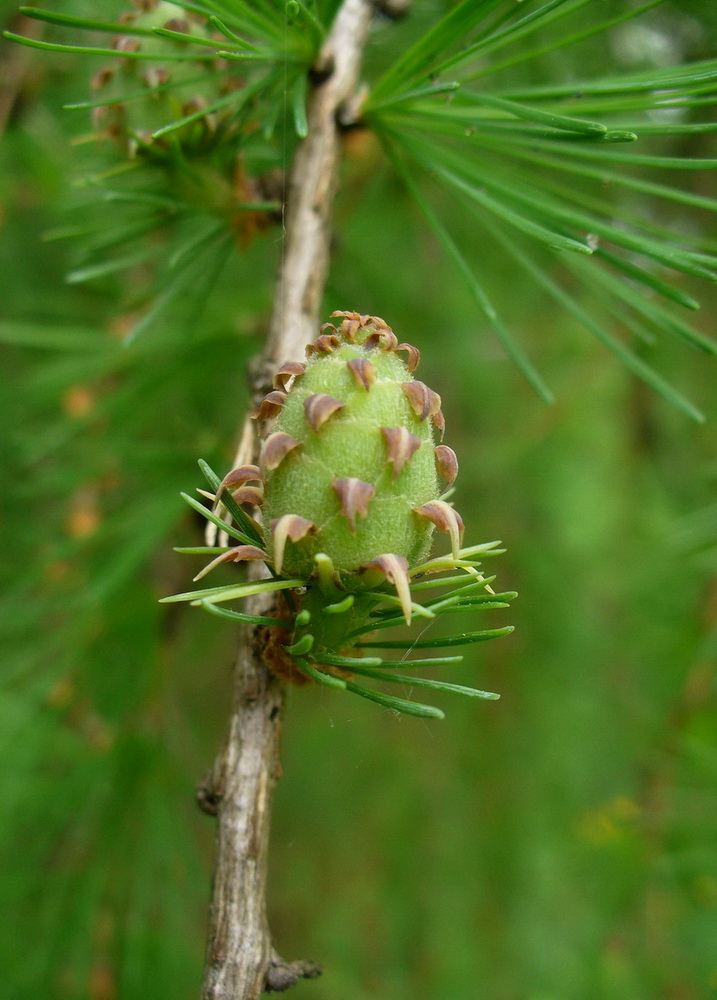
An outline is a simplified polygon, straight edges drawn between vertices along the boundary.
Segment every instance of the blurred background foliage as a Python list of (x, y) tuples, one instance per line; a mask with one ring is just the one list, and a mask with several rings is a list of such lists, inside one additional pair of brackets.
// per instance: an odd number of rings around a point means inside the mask
[[(501, 252), (454, 200), (433, 202), (500, 307), (503, 320), (558, 400), (543, 403), (487, 329), (474, 298), (367, 131), (349, 132), (327, 306), (379, 314), (422, 351), (424, 369), (443, 397), (451, 444), (462, 462), (456, 498), (472, 542), (502, 537), (509, 552), (494, 564), (501, 587), (521, 592), (512, 610), (515, 635), (470, 651), (453, 679), (502, 692), (498, 703), (449, 702), (444, 724), (400, 717), (325, 689), (291, 692), (271, 853), (271, 921), (281, 953), (325, 962), (325, 977), (296, 987), (296, 997), (409, 1000), (706, 1000), (717, 995), (717, 756), (714, 672), (717, 649), (717, 529), (714, 361), (674, 339), (641, 340), (628, 325), (616, 333), (706, 415), (700, 426), (635, 378)], [(150, 233), (137, 260), (121, 270), (85, 271), (111, 244), (119, 216), (97, 184), (76, 182), (107, 166), (107, 149), (87, 140), (89, 113), (60, 110), (89, 96), (87, 59), (4, 45), (0, 111), (2, 350), (3, 574), (0, 812), (2, 1000), (182, 1000), (198, 992), (212, 857), (213, 822), (196, 809), (192, 793), (223, 739), (236, 635), (232, 627), (157, 598), (186, 588), (190, 565), (171, 546), (200, 543), (201, 526), (177, 496), (201, 480), (195, 459), (228, 469), (247, 399), (244, 370), (261, 348), (281, 249), (280, 226), (207, 241), (195, 255), (196, 218), (178, 219), (171, 237)], [(707, 58), (714, 50), (717, 20), (711, 6), (692, 0), (660, 6), (589, 41), (531, 62), (534, 80), (594, 76)], [(409, 20), (376, 30), (366, 62), (371, 76), (453, 4), (420, 2)], [(715, 249), (710, 217), (698, 207), (666, 219), (648, 205), (646, 217), (698, 234), (703, 247)], [(715, 292), (688, 274), (674, 284), (704, 303), (692, 325), (709, 336), (717, 309)], [(714, 140), (708, 132), (658, 140), (665, 155), (714, 157)], [(652, 170), (649, 179), (714, 196), (714, 174)], [(185, 239), (186, 267), (162, 300), (162, 260)], [(602, 1), (580, 9), (578, 29), (628, 8)], [(571, 279), (570, 292), (591, 316), (601, 309), (594, 286)], [(3, 25), (24, 33), (44, 31), (2, 0)], [(621, 211), (645, 204), (641, 191), (623, 190)], [(295, 140), (281, 129), (265, 160)], [(66, 10), (88, 16), (96, 5), (76, 0)]]

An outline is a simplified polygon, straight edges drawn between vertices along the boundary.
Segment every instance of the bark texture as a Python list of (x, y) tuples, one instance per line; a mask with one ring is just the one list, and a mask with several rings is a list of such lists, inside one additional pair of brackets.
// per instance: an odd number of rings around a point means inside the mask
[[(256, 1000), (263, 991), (284, 991), (300, 979), (319, 975), (320, 967), (308, 962), (284, 962), (274, 950), (268, 926), (265, 899), (272, 795), (280, 771), (279, 752), (284, 686), (265, 666), (257, 634), (244, 628), (236, 667), (230, 731), (224, 748), (198, 793), (201, 808), (218, 815), (217, 850), (202, 1000)], [(256, 374), (254, 389), (260, 394), (266, 391), (266, 374), (287, 360), (303, 360), (305, 345), (315, 338), (329, 262), (332, 206), (337, 180), (341, 149), (339, 117), (342, 109), (356, 94), (362, 51), (367, 37), (373, 7), (370, 0), (344, 0), (318, 61), (315, 86), (308, 106), (308, 135), (298, 148), (288, 182), (284, 252), (266, 351)], [(253, 428), (246, 422), (236, 464), (251, 461), (254, 456)], [(258, 599), (250, 612), (266, 611), (266, 600)]]
[(304, 359), (304, 346), (315, 338), (323, 294), (329, 265), (332, 208), (340, 161), (340, 114), (356, 94), (362, 53), (368, 33), (373, 6), (369, 0), (345, 0), (337, 15), (336, 21), (318, 60), (317, 73), (325, 76), (314, 89), (307, 109), (308, 135), (297, 150), (288, 183), (284, 256), (269, 334), (266, 356), (271, 363)]

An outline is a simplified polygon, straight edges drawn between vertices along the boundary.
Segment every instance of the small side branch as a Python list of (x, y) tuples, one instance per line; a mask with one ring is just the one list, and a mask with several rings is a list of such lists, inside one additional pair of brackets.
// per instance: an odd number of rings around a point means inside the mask
[[(270, 673), (264, 661), (258, 635), (245, 628), (235, 674), (235, 688), (229, 737), (209, 777), (197, 792), (201, 807), (218, 815), (217, 850), (202, 1000), (256, 1000), (263, 991), (284, 991), (301, 979), (317, 977), (321, 968), (310, 962), (284, 962), (274, 951), (268, 926), (265, 900), (271, 808), (274, 787), (280, 771), (279, 752), (284, 685)], [(308, 136), (299, 146), (288, 182), (285, 248), (266, 350), (259, 368), (263, 373), (287, 360), (301, 360), (305, 345), (315, 337), (329, 262), (332, 208), (341, 153), (339, 117), (342, 106), (354, 96), (374, 5), (368, 0), (344, 0), (316, 66), (317, 81), (308, 108)], [(238, 464), (253, 460), (253, 435), (245, 423)], [(252, 613), (265, 613), (266, 607), (255, 606)]]

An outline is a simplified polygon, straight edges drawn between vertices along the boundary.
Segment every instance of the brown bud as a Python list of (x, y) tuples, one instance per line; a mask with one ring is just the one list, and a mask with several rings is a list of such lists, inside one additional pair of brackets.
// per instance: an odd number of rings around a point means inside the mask
[(433, 424), (439, 432), (440, 440), (443, 440), (445, 429), (445, 419), (442, 410), (440, 409), (430, 416)]
[(306, 365), (300, 362), (294, 362), (290, 361), (283, 364), (276, 373), (273, 378), (273, 387), (278, 390), (286, 392), (289, 381), (302, 375), (306, 369)]
[(218, 493), (223, 488), (227, 488), (231, 490), (241, 486), (245, 483), (251, 481), (257, 481), (261, 482), (261, 474), (257, 465), (244, 465), (231, 471), (225, 476), (220, 485)]
[(334, 414), (340, 409), (344, 407), (344, 403), (326, 394), (321, 393), (309, 396), (304, 402), (304, 411), (306, 421), (315, 432), (318, 432), (323, 424)]
[(142, 78), (145, 84), (150, 88), (155, 88), (168, 83), (170, 79), (170, 73), (165, 67), (151, 67), (142, 72)]
[(357, 358), (347, 362), (347, 366), (358, 385), (361, 386), (368, 391), (376, 378), (376, 370), (373, 364), (367, 358)]
[(269, 419), (278, 415), (287, 397), (286, 393), (277, 390), (273, 390), (266, 395), (261, 401), (257, 409), (252, 416), (256, 420), (261, 421)]
[(447, 481), (449, 487), (455, 480), (458, 473), (458, 463), (456, 453), (449, 447), (444, 445), (440, 445), (435, 448), (436, 463), (438, 471), (442, 478)]
[(393, 478), (396, 480), (406, 464), (409, 463), (415, 453), (421, 446), (421, 439), (411, 433), (405, 428), (382, 428), (381, 432), (386, 442), (388, 462), (393, 464)]
[(395, 586), (407, 625), (411, 624), (412, 610), (412, 605), (408, 573), (408, 563), (405, 557), (392, 554), (384, 554), (361, 566), (362, 570), (366, 571), (377, 570), (384, 574), (387, 580)]
[(190, 33), (190, 26), (188, 21), (182, 18), (177, 17), (170, 19), (164, 23), (163, 27), (168, 30), (184, 34)]
[(268, 561), (267, 553), (255, 546), (249, 545), (241, 545), (232, 548), (218, 556), (203, 568), (193, 579), (197, 581), (205, 576), (214, 568), (224, 562), (240, 562), (252, 560)]
[(286, 433), (282, 432), (274, 432), (267, 437), (262, 445), (261, 464), (266, 470), (272, 471), (278, 467), (289, 452), (296, 448), (301, 447), (301, 443)]
[(389, 351), (395, 351), (398, 346), (398, 341), (396, 336), (390, 328), (384, 326), (375, 330), (367, 336), (364, 342), (364, 346), (369, 349), (376, 348)]
[(289, 514), (273, 520), (270, 525), (274, 546), (274, 563), (276, 572), (281, 573), (287, 538), (295, 543), (299, 541), (310, 533), (315, 533), (317, 529), (313, 522), (297, 515)]
[[(187, 116), (204, 111), (208, 105), (207, 100), (203, 97), (199, 96), (195, 96), (185, 101), (182, 105), (182, 113)], [(206, 115), (207, 122), (212, 119), (212, 115)]]
[(239, 504), (247, 503), (256, 506), (261, 506), (264, 501), (264, 493), (262, 487), (244, 486), (235, 491), (232, 495), (235, 501)]
[(401, 387), (405, 394), (414, 412), (422, 420), (432, 417), (440, 410), (441, 404), (440, 396), (421, 381), (414, 381), (401, 383)]
[(369, 317), (365, 315), (361, 315), (355, 312), (338, 310), (340, 311), (334, 311), (331, 315), (332, 318), (342, 317), (341, 332), (345, 339), (351, 342), (356, 342), (356, 335), (359, 329), (368, 321)]
[(356, 514), (364, 518), (368, 517), (368, 505), (375, 495), (376, 491), (374, 486), (357, 478), (335, 478), (331, 484), (341, 503), (341, 512), (348, 521), (353, 534), (356, 530)]
[(314, 353), (330, 353), (340, 346), (340, 339), (334, 334), (322, 334), (306, 347), (306, 356), (309, 357)]
[(121, 35), (114, 39), (112, 46), (113, 49), (120, 53), (133, 53), (138, 51), (141, 47), (141, 43), (135, 38), (125, 35)]
[(91, 82), (91, 87), (94, 92), (98, 91), (104, 88), (113, 78), (115, 74), (115, 66), (105, 66), (96, 72), (93, 76)]
[(444, 501), (435, 500), (417, 508), (413, 508), (415, 513), (431, 522), (440, 530), (449, 534), (451, 542), (452, 555), (454, 559), (459, 559), (459, 552), (464, 530), (464, 524), (460, 516), (451, 505)]
[(407, 356), (406, 365), (409, 371), (413, 373), (419, 365), (421, 356), (419, 349), (412, 345), (407, 343), (400, 343), (395, 349), (397, 352), (402, 351), (407, 351)]

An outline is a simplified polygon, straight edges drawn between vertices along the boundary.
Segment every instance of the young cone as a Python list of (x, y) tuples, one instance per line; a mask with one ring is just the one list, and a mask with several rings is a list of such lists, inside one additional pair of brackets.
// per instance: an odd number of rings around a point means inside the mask
[[(215, 510), (205, 516), (222, 526), (215, 509), (223, 504), (238, 526), (226, 529), (242, 544), (221, 551), (197, 578), (220, 563), (264, 559), (275, 579), (186, 593), (169, 600), (193, 600), (218, 616), (261, 626), (266, 662), (278, 675), (301, 684), (309, 680), (355, 693), (386, 707), (424, 717), (443, 717), (439, 709), (363, 687), (352, 680), (353, 673), (381, 682), (403, 683), (475, 697), (498, 697), (490, 693), (441, 681), (396, 675), (395, 668), (411, 664), (363, 654), (363, 646), (378, 649), (425, 648), (468, 644), (494, 638), (513, 630), (507, 627), (409, 641), (382, 638), (381, 630), (448, 613), (507, 607), (512, 594), (495, 594), (477, 568), (477, 557), (497, 554), (497, 542), (462, 549), (463, 521), (444, 493), (458, 475), (458, 461), (452, 449), (439, 442), (445, 428), (439, 395), (413, 375), (421, 358), (416, 348), (399, 340), (382, 318), (337, 311), (306, 350), (307, 362), (287, 362), (275, 373), (273, 385), (254, 412), (261, 443), (259, 463), (233, 470), (221, 482), (205, 467), (205, 474), (214, 488)], [(258, 618), (220, 608), (221, 603), (265, 592), (277, 594), (276, 618)], [(445, 533), (451, 554), (427, 561), (434, 531)], [(418, 667), (456, 662), (462, 658), (441, 656), (413, 662)], [(435, 587), (444, 593), (417, 604), (412, 589), (421, 595)]]
[[(216, 101), (230, 84), (216, 72), (225, 65), (208, 47), (206, 59), (178, 60), (165, 57), (183, 52), (189, 43), (169, 36), (127, 33), (114, 38), (113, 45), (117, 52), (117, 59), (100, 69), (92, 79), (92, 89), (97, 98), (116, 101), (94, 108), (93, 122), (100, 135), (114, 140), (130, 155), (150, 156), (165, 151), (165, 142), (152, 136), (154, 131), (195, 113), (197, 118), (182, 127), (176, 135), (185, 151), (212, 144), (227, 123), (217, 112), (201, 114), (203, 108)], [(134, 0), (134, 10), (124, 14), (120, 20), (129, 27), (149, 30), (160, 29), (190, 36), (197, 42), (210, 38), (206, 19), (166, 0)], [(137, 52), (156, 57), (139, 60), (121, 56)]]
[[(341, 312), (332, 317), (343, 320), (336, 326), (327, 324), (318, 338), (307, 349), (307, 362), (302, 372), (295, 371), (288, 382), (281, 373), (276, 377), (284, 390), (270, 393), (257, 411), (263, 439), (261, 464), (265, 495), (263, 512), (265, 540), (270, 554), (277, 556), (277, 534), (282, 540), (280, 566), (286, 574), (310, 577), (315, 573), (315, 556), (325, 554), (331, 561), (341, 587), (350, 592), (368, 589), (366, 579), (375, 579), (378, 558), (393, 556), (407, 565), (402, 571), (394, 565), (394, 574), (403, 575), (428, 554), (433, 526), (418, 510), (439, 496), (438, 467), (434, 437), (441, 398), (415, 379), (403, 358), (404, 351), (413, 367), (418, 363), (418, 350), (400, 343), (382, 318)], [(289, 515), (300, 518), (314, 526), (284, 544), (285, 520)], [(422, 389), (430, 398), (430, 407), (415, 405)]]

